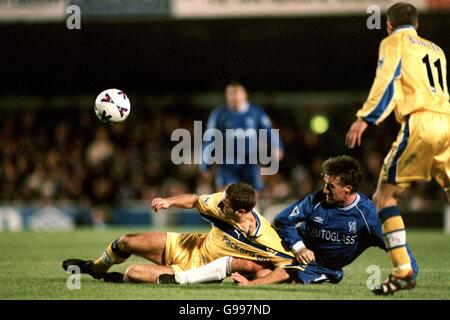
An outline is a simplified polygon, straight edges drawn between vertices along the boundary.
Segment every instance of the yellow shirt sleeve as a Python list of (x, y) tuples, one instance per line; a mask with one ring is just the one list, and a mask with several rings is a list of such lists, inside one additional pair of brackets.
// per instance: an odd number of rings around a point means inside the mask
[(197, 209), (200, 213), (204, 214), (221, 219), (223, 219), (223, 217), (219, 208), (218, 209), (218, 205), (222, 198), (222, 193), (221, 192), (208, 195), (201, 195), (197, 197), (194, 204)]
[(385, 119), (394, 109), (396, 104), (395, 99), (395, 95), (399, 93), (400, 87), (396, 84), (396, 80), (399, 80), (401, 73), (401, 38), (394, 35), (386, 38), (381, 42), (379, 50), (379, 57), (376, 75), (368, 97), (362, 108), (357, 112), (356, 116), (362, 119), (368, 123), (377, 125)]

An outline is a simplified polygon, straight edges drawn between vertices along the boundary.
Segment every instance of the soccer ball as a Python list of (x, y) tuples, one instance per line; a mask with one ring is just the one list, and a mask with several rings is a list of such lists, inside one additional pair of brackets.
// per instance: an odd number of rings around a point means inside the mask
[(96, 116), (103, 122), (109, 124), (121, 122), (125, 120), (129, 116), (131, 108), (130, 101), (127, 96), (123, 91), (116, 89), (107, 89), (99, 94), (96, 99), (94, 108)]

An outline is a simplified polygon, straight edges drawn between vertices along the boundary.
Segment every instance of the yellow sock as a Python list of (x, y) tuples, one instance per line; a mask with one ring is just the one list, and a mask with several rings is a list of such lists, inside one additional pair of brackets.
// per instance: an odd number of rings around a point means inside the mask
[(105, 272), (115, 264), (120, 264), (124, 262), (131, 255), (125, 252), (119, 248), (117, 239), (110, 244), (99, 258), (95, 260), (93, 266), (96, 271), (101, 272)]
[(406, 248), (406, 235), (404, 223), (402, 217), (399, 215), (393, 216), (385, 220), (382, 225), (383, 229), (383, 234), (385, 241), (393, 267), (392, 274), (397, 277), (404, 277), (408, 275), (412, 270), (410, 258)]

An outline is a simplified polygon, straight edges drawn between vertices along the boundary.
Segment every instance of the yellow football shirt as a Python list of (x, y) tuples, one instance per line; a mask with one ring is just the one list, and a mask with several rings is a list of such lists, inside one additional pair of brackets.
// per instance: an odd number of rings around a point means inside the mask
[(206, 261), (212, 261), (224, 256), (230, 256), (259, 261), (270, 261), (277, 267), (289, 265), (295, 263), (295, 257), (290, 251), (286, 251), (283, 247), (281, 239), (276, 231), (267, 220), (254, 209), (252, 211), (257, 225), (255, 230), (252, 234), (248, 234), (233, 220), (225, 216), (218, 207), (218, 205), (222, 198), (222, 193), (215, 193), (215, 194), (199, 196), (196, 200), (195, 205), (202, 217), (211, 223), (213, 227), (207, 236), (203, 244), (202, 252)]
[(357, 112), (357, 116), (372, 124), (379, 124), (394, 110), (398, 121), (402, 123), (407, 115), (421, 110), (450, 114), (449, 94), (446, 79), (446, 59), (443, 50), (435, 44), (418, 36), (413, 26), (405, 26), (397, 29), (382, 41), (379, 48), (379, 55), (378, 66), (375, 79), (367, 100), (361, 109)]

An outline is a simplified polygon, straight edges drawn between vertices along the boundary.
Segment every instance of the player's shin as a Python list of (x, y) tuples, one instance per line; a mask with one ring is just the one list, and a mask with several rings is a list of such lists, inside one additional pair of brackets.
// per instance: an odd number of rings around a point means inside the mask
[(109, 268), (115, 264), (119, 264), (124, 262), (128, 258), (132, 255), (126, 252), (120, 248), (119, 243), (119, 238), (110, 244), (103, 253), (94, 263), (93, 268), (98, 272), (106, 272)]
[(175, 281), (180, 284), (188, 284), (201, 283), (221, 280), (232, 274), (231, 273), (231, 265), (232, 257), (226, 256), (213, 261), (209, 263), (198, 268), (179, 272), (175, 272)]
[(393, 265), (392, 274), (396, 277), (403, 278), (409, 275), (412, 270), (410, 257), (407, 251), (406, 244), (406, 233), (404, 223), (397, 206), (390, 206), (382, 209), (379, 213), (380, 218), (382, 222), (383, 234), (386, 247), (389, 253), (390, 258)]

